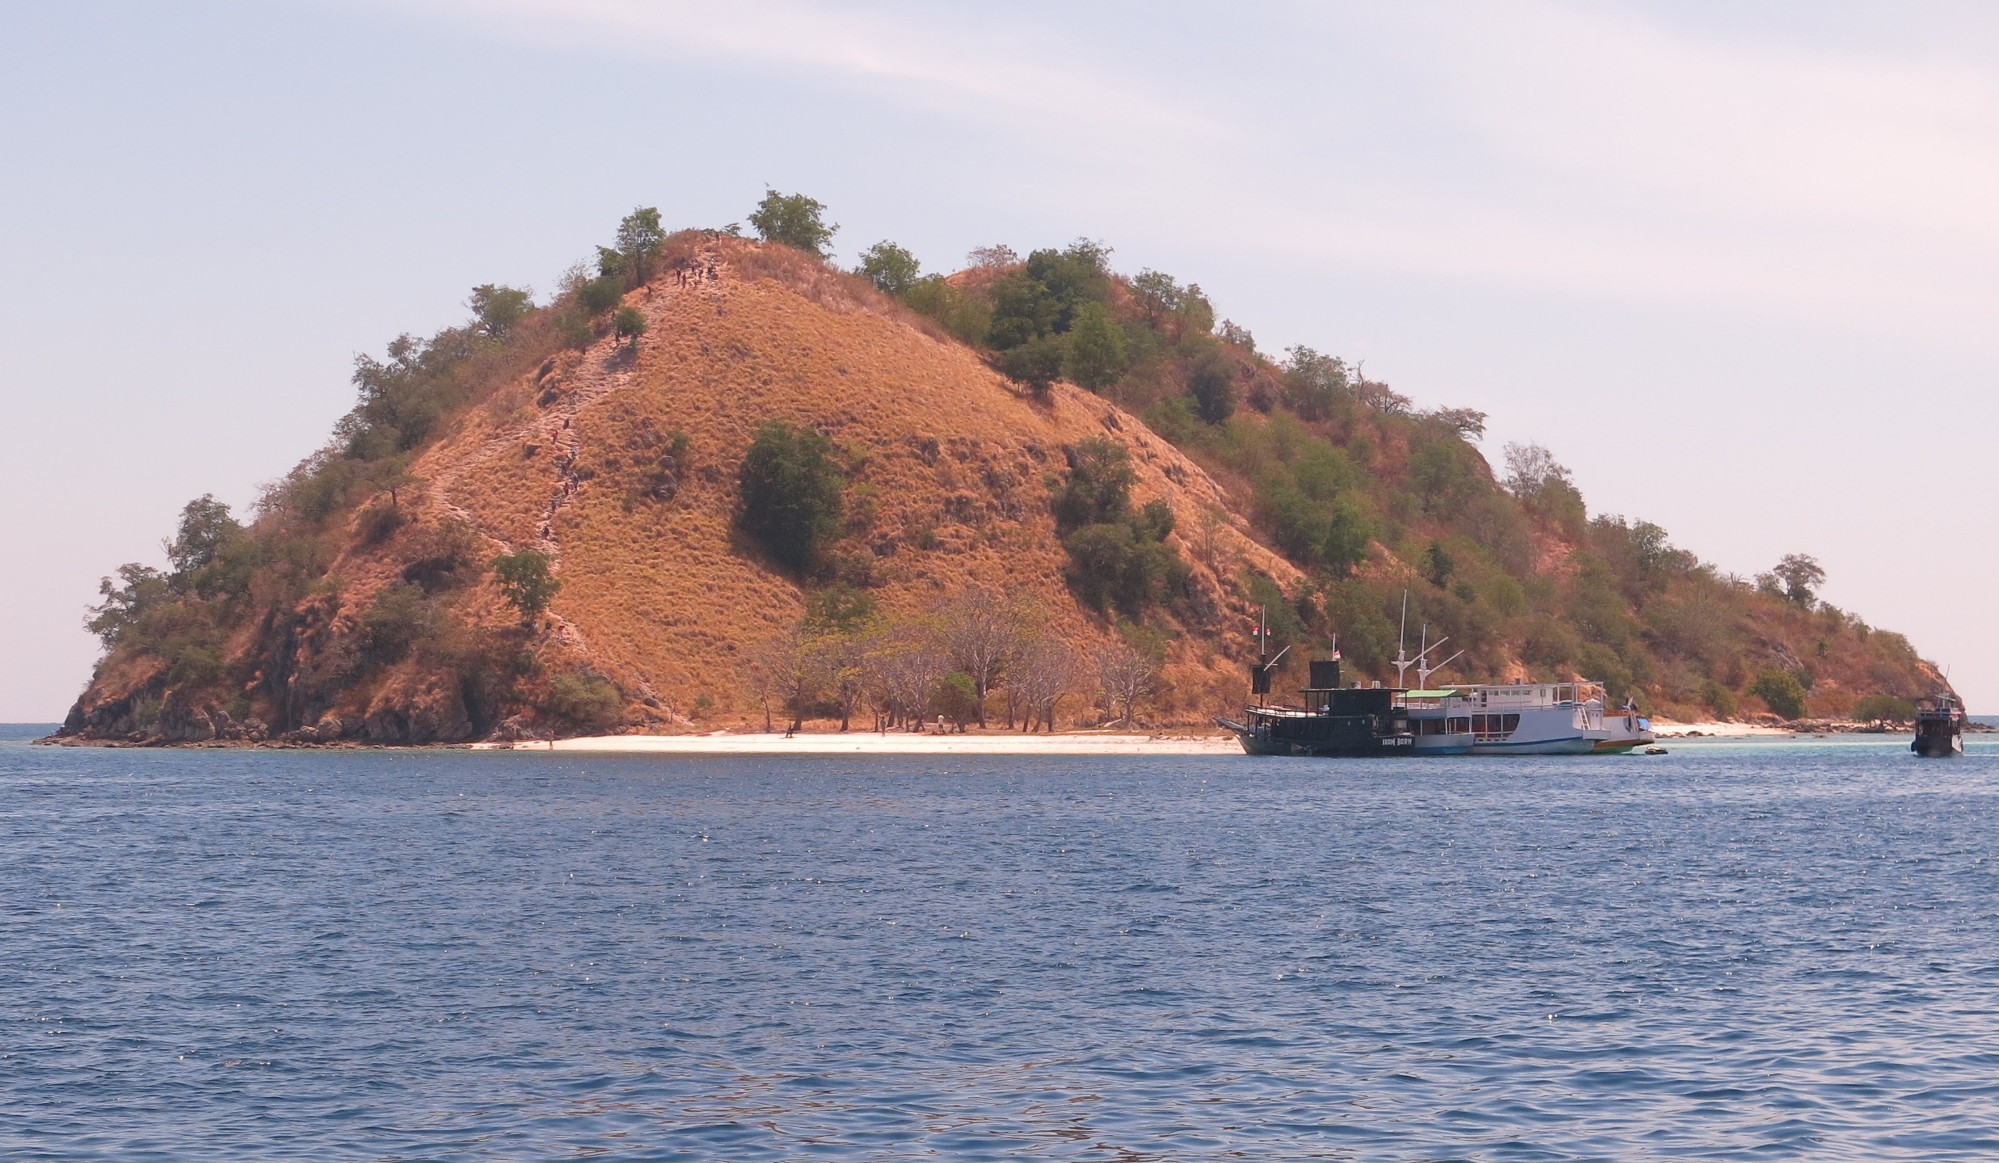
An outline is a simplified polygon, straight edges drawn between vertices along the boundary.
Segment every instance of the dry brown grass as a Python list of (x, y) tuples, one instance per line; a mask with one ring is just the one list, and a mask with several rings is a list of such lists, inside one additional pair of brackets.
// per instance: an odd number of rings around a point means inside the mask
[[(731, 723), (750, 714), (742, 656), (802, 616), (804, 593), (733, 533), (734, 473), (758, 425), (771, 419), (821, 429), (861, 462), (854, 482), (873, 495), (874, 517), (847, 546), (894, 545), (877, 563), (879, 603), (888, 612), (915, 610), (957, 590), (997, 586), (1049, 609), (1051, 630), (1079, 644), (1110, 633), (1100, 617), (1078, 605), (1062, 583), (1063, 556), (1048, 508), (1048, 482), (1064, 474), (1063, 445), (1104, 434), (1129, 446), (1139, 478), (1135, 502), (1164, 498), (1176, 509), (1182, 551), (1221, 611), (1206, 625), (1186, 625), (1170, 659), (1167, 717), (1198, 718), (1237, 698), (1247, 609), (1234, 581), (1246, 563), (1290, 585), (1298, 571), (1247, 536), (1248, 524), (1203, 471), (1134, 417), (1092, 394), (1060, 384), (1046, 404), (1029, 400), (967, 350), (870, 288), (789, 249), (720, 238), (701, 245), (698, 256), (716, 261), (719, 278), (682, 286), (670, 272), (627, 297), (647, 315), (649, 330), (635, 357), (608, 340), (561, 358), (545, 377), (533, 369), (474, 409), (414, 467), (434, 487), (412, 510), (424, 522), (455, 512), (488, 538), (494, 551), (538, 544), (553, 551), (563, 586), (552, 607), (578, 654), (625, 689), (683, 712), (706, 694)], [(655, 454), (643, 448), (646, 432), (688, 434), (693, 464), (670, 502), (639, 496)], [(393, 538), (383, 546), (351, 549), (337, 564), (351, 612), (401, 569)], [(1191, 542), (1206, 506), (1228, 513), (1212, 572)], [(474, 621), (506, 620), (488, 586), (456, 603)], [(571, 446), (584, 479), (565, 495), (559, 457)], [(546, 543), (540, 529), (555, 498), (560, 500)]]

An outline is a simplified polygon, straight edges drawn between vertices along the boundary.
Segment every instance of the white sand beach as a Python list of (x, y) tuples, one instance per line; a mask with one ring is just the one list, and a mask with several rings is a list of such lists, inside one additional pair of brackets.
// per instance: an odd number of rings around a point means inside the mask
[(1243, 753), (1235, 737), (1225, 735), (1163, 735), (1095, 733), (1021, 734), (923, 734), (852, 731), (845, 733), (801, 733), (788, 737), (781, 733), (685, 735), (622, 735), (475, 745), (485, 749), (704, 755), (793, 754), (958, 755), (1238, 755)]

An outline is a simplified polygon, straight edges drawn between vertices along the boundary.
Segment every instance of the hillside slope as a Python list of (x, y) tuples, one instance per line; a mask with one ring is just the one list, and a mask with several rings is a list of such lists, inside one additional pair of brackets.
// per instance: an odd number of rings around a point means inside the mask
[[(1069, 332), (1051, 311), (1037, 336), (997, 346), (1018, 261), (891, 296), (787, 246), (686, 231), (647, 251), (607, 296), (578, 279), (550, 307), (391, 347), (390, 362), (362, 361), (362, 400), (329, 447), (271, 490), (247, 530), (201, 501), (189, 507), (168, 573), (128, 565), (92, 621), (110, 649), (62, 730), (65, 738), (137, 742), (241, 740), (420, 742), (591, 730), (761, 727), (773, 712), (829, 716), (872, 708), (886, 720), (1014, 716), (1039, 700), (1072, 721), (1196, 722), (1241, 702), (1259, 605), (1299, 660), (1338, 641), (1362, 676), (1383, 678), (1403, 593), (1418, 625), (1470, 649), (1454, 678), (1589, 675), (1669, 713), (1750, 713), (1798, 694), (1818, 713), (1845, 714), (1861, 696), (1918, 697), (1943, 682), (1904, 642), (1797, 592), (1720, 577), (1645, 525), (1585, 514), (1560, 466), (1526, 456), (1503, 487), (1476, 448), (1477, 413), (1429, 412), (1301, 348), (1282, 366), (1257, 355), (1246, 331), (1199, 316), (1199, 289), (1112, 276), (1098, 264)], [(845, 492), (837, 527), (802, 569), (745, 532), (742, 468), (753, 441), (772, 424), (825, 437)], [(1086, 518), (1063, 509), (1106, 448), (1129, 459), (1130, 488)], [(496, 568), (514, 556), (544, 561), (559, 586), (544, 607), (512, 600)], [(962, 629), (1003, 606), (1011, 637), (990, 666), (963, 661)], [(1089, 571), (1136, 569), (1151, 536), (1156, 575), (1107, 599)], [(1017, 367), (1036, 343), (1097, 392)], [(897, 695), (894, 667), (933, 647), (942, 661)], [(1122, 361), (1109, 372), (1085, 359), (1093, 325)], [(1108, 567), (1090, 564), (1094, 536), (1133, 543)], [(1030, 698), (1027, 653), (1060, 654)], [(981, 668), (969, 709), (950, 684)], [(1159, 288), (1179, 296), (1162, 316)]]

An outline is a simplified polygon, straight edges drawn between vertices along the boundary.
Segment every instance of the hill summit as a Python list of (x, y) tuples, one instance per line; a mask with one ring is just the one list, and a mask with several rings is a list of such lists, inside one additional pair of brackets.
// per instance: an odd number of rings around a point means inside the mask
[(925, 277), (909, 252), (883, 242), (850, 274), (827, 264), (816, 202), (773, 194), (752, 218), (762, 242), (724, 231), (664, 232), (644, 209), (544, 306), (506, 286), (475, 289), (472, 322), (357, 362), (358, 401), (326, 447), (267, 489), (247, 525), (207, 497), (188, 505), (164, 569), (125, 565), (91, 615), (108, 651), (60, 733), (78, 741), (434, 742), (625, 730), (719, 730), (817, 718), (841, 725), (1187, 723), (1241, 705), (1260, 615), (1287, 654), (1278, 689), (1337, 641), (1353, 675), (1390, 681), (1399, 622), (1465, 652), (1441, 677), (1461, 681), (1588, 676), (1664, 715), (1891, 716), (1944, 681), (1902, 638), (1816, 600), (1817, 564), (1795, 555), (1758, 580), (1721, 576), (1645, 522), (1588, 513), (1569, 475), (1543, 448), (1509, 446), (1502, 479), (1479, 451), (1482, 414), (1414, 403), (1303, 346), (1274, 361), (1192, 287), (1157, 272), (1117, 275), (1097, 243), (1018, 254), (988, 247), (958, 274)]

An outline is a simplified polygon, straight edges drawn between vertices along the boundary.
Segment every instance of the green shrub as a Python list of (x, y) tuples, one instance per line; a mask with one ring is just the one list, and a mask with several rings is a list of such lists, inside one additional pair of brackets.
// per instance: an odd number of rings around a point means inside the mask
[(551, 680), (545, 707), (548, 713), (560, 722), (579, 729), (601, 731), (617, 726), (622, 720), (623, 700), (614, 686), (601, 676), (580, 672), (556, 674)]
[(1223, 423), (1234, 413), (1239, 398), (1234, 381), (1237, 368), (1234, 361), (1220, 351), (1210, 350), (1200, 355), (1189, 369), (1187, 379), (1188, 391), (1202, 420), (1210, 424)]
[(758, 541), (774, 559), (795, 571), (804, 571), (839, 534), (846, 478), (833, 456), (832, 442), (819, 433), (773, 421), (759, 427), (739, 469), (740, 505), (738, 525)]
[(1698, 696), (1702, 704), (1721, 719), (1732, 719), (1738, 711), (1737, 698), (1731, 689), (1712, 679), (1707, 679), (1701, 685)]
[(1748, 692), (1761, 698), (1773, 713), (1784, 719), (1799, 719), (1805, 714), (1805, 690), (1794, 675), (1786, 671), (1767, 670), (1760, 673), (1750, 687)]
[(615, 336), (621, 340), (628, 340), (633, 348), (636, 348), (638, 339), (647, 331), (647, 322), (642, 312), (631, 306), (624, 306), (619, 308), (614, 317), (613, 328)]
[(1101, 612), (1113, 607), (1135, 619), (1150, 605), (1168, 603), (1186, 584), (1187, 568), (1173, 548), (1152, 537), (1135, 522), (1084, 525), (1062, 541), (1070, 559), (1064, 576), (1080, 600)]
[(1916, 709), (1913, 703), (1908, 700), (1888, 695), (1874, 695), (1862, 698), (1855, 703), (1851, 713), (1852, 719), (1857, 721), (1906, 723), (1915, 719)]

